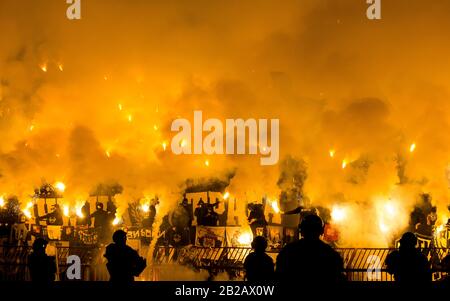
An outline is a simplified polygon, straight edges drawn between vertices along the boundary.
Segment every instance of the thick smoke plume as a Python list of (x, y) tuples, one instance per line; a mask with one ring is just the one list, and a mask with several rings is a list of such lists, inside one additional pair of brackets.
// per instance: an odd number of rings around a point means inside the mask
[[(448, 72), (449, 34), (449, 1), (384, 1), (382, 21), (367, 21), (365, 1), (255, 1), (182, 1), (106, 0), (82, 1), (82, 20), (70, 21), (65, 17), (66, 1), (26, 1), (2, 0), (0, 7), (0, 193), (17, 195), (21, 202), (27, 202), (35, 187), (45, 182), (63, 181), (66, 185), (65, 197), (71, 200), (85, 199), (98, 183), (120, 183), (124, 190), (117, 200), (122, 207), (136, 199), (159, 194), (161, 215), (180, 200), (187, 179), (217, 178), (231, 180), (227, 189), (239, 204), (259, 200), (264, 196), (276, 200), (288, 179), (278, 183), (280, 166), (260, 166), (258, 156), (175, 156), (170, 151), (170, 123), (177, 117), (192, 119), (194, 110), (202, 110), (204, 118), (278, 118), (280, 122), (280, 158), (293, 157), (307, 176), (296, 189), (313, 203), (327, 207), (342, 206), (349, 215), (340, 227), (344, 245), (385, 246), (395, 232), (403, 228), (419, 193), (430, 192), (440, 215), (446, 214), (449, 200), (449, 152), (450, 113)], [(398, 209), (396, 220), (388, 220), (383, 209), (387, 201)], [(231, 169), (235, 177), (226, 178)]]

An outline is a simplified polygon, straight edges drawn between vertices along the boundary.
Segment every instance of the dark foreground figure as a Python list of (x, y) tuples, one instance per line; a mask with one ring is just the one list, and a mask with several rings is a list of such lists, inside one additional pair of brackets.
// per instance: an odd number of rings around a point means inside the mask
[(252, 243), (252, 247), (254, 251), (247, 256), (244, 263), (244, 267), (246, 274), (246, 280), (250, 281), (269, 280), (274, 280), (274, 265), (273, 261), (271, 257), (265, 253), (265, 251), (268, 245), (267, 241), (263, 236), (258, 236), (254, 238)]
[(55, 258), (46, 254), (45, 250), (48, 243), (45, 239), (37, 238), (33, 244), (33, 253), (30, 254), (28, 258), (28, 265), (30, 273), (31, 279), (33, 282), (48, 283), (55, 281), (56, 265)]
[(106, 251), (104, 257), (108, 260), (107, 267), (110, 277), (110, 281), (118, 283), (123, 283), (125, 284), (133, 282), (135, 277), (139, 276), (146, 267), (146, 260), (139, 256), (138, 252), (126, 245), (126, 233), (121, 230), (117, 230), (113, 235), (113, 243), (112, 243), (106, 247)]
[(323, 233), (324, 226), (320, 217), (316, 215), (307, 215), (300, 224), (300, 231), (302, 235), (302, 239), (291, 243), (285, 246), (280, 252), (277, 258), (276, 265), (276, 271), (277, 277), (281, 280), (290, 281), (294, 281), (301, 286), (304, 284), (314, 284), (337, 283), (344, 280), (343, 269), (343, 261), (339, 254), (330, 246), (321, 240), (320, 237)]
[(395, 281), (402, 284), (407, 283), (429, 283), (432, 279), (432, 275), (429, 262), (424, 254), (420, 250), (416, 248), (417, 240), (415, 234), (411, 232), (406, 232), (400, 240), (400, 245), (399, 250), (394, 251), (388, 255), (385, 261), (388, 272), (394, 275)]

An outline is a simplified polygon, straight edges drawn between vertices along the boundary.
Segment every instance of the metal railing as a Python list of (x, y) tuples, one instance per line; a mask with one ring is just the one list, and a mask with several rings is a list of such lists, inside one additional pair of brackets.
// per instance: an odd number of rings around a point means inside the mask
[[(179, 264), (198, 271), (205, 270), (212, 275), (222, 272), (226, 272), (233, 279), (243, 278), (243, 264), (247, 255), (251, 252), (251, 248), (235, 247), (216, 247), (212, 248), (192, 246), (180, 248), (157, 246), (153, 253), (153, 260), (148, 266), (143, 280), (158, 280), (158, 271), (171, 264)], [(388, 273), (384, 264), (387, 255), (395, 249), (383, 248), (336, 248), (343, 259), (345, 271), (348, 281), (393, 281), (392, 276)], [(106, 262), (103, 257), (104, 247), (92, 246), (72, 247), (55, 245), (54, 252), (58, 270), (57, 280), (66, 281), (65, 273), (68, 267), (67, 260), (68, 255), (77, 255), (81, 260), (82, 280), (103, 281), (110, 279), (106, 267)], [(30, 280), (27, 264), (27, 259), (32, 247), (0, 245), (0, 280)], [(421, 249), (429, 260), (433, 270), (433, 279), (438, 280), (447, 274), (440, 269), (440, 262), (448, 253), (448, 249), (444, 248)], [(267, 253), (274, 259), (277, 255), (277, 249)]]

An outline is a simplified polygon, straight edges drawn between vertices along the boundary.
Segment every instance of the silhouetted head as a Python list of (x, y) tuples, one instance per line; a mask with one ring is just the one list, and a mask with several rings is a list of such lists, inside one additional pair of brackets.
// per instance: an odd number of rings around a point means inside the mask
[(126, 244), (127, 236), (126, 232), (122, 230), (118, 230), (116, 231), (115, 231), (112, 238), (114, 242), (115, 243), (119, 245), (124, 245)]
[(422, 200), (426, 203), (431, 202), (431, 198), (432, 199), (430, 194), (426, 193), (424, 193), (420, 196), (422, 196)]
[(311, 214), (312, 215), (305, 216), (300, 225), (300, 231), (303, 237), (307, 239), (319, 239), (320, 235), (322, 235), (324, 230), (323, 228), (323, 224), (322, 220), (319, 216)]
[(266, 238), (262, 236), (256, 236), (253, 240), (251, 244), (251, 247), (257, 252), (264, 252), (266, 249), (268, 245)]
[(99, 202), (96, 204), (96, 209), (99, 210), (103, 210), (103, 207), (104, 209), (103, 203)]
[(201, 206), (204, 205), (204, 201), (200, 198), (199, 202), (196, 204)]
[(400, 240), (400, 248), (403, 249), (414, 249), (417, 243), (417, 238), (414, 233), (410, 232), (407, 232), (403, 234)]
[(37, 238), (33, 243), (33, 251), (36, 252), (45, 253), (45, 250), (48, 243), (45, 239), (41, 238)]

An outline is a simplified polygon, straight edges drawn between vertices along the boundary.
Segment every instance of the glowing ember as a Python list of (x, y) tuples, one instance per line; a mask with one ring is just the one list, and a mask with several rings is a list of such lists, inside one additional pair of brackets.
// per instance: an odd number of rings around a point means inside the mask
[(342, 222), (346, 217), (346, 212), (344, 208), (338, 207), (333, 207), (331, 214), (332, 220), (335, 222)]
[(229, 192), (225, 192), (224, 196), (223, 194), (223, 199), (225, 199), (225, 200), (229, 198), (230, 195)]
[(333, 158), (335, 154), (335, 150), (334, 149), (330, 149), (332, 150), (329, 150), (329, 155), (332, 159)]
[(3, 208), (5, 205), (5, 201), (3, 196), (0, 196), (0, 208)]
[(62, 182), (59, 182), (55, 183), (55, 188), (61, 192), (64, 192), (66, 187), (64, 183)]
[(63, 66), (64, 65), (60, 64), (59, 63), (58, 68), (60, 71), (63, 71)]
[(252, 233), (248, 232), (245, 232), (240, 235), (238, 239), (239, 244), (244, 245), (250, 245), (253, 239), (253, 237)]
[(278, 214), (280, 211), (278, 204), (279, 203), (275, 200), (271, 202), (271, 206), (274, 211), (274, 212)]
[(342, 162), (342, 169), (345, 169), (347, 165), (348, 164), (346, 159), (345, 158)]
[(411, 143), (409, 150), (411, 153), (414, 152), (415, 148), (416, 150), (416, 145), (414, 142), (412, 145)]

